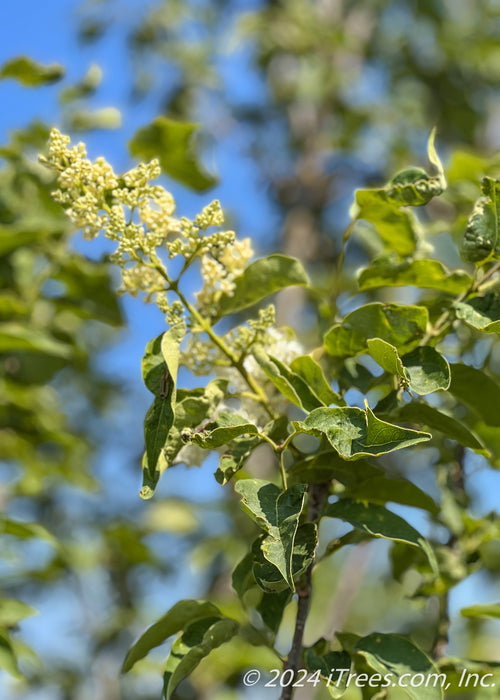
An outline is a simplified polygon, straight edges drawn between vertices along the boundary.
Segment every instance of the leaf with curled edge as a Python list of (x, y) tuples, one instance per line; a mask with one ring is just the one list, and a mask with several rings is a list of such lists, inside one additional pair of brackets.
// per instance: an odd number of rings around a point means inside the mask
[(268, 535), (261, 541), (261, 548), (264, 558), (278, 570), (282, 578), (291, 590), (295, 589), (292, 567), (292, 556), (299, 519), (304, 503), (306, 486), (302, 484), (297, 484), (282, 492), (276, 485), (263, 480), (253, 479), (243, 479), (236, 484), (235, 489), (242, 497), (241, 506)]
[(354, 407), (326, 408), (318, 408), (311, 412), (304, 421), (292, 421), (297, 434), (304, 433), (313, 435), (317, 437), (326, 437), (332, 446), (341, 457), (346, 460), (356, 460), (362, 457), (371, 456), (378, 456), (431, 440), (431, 434), (403, 428), (381, 420), (376, 417), (367, 405), (365, 410)]
[(146, 451), (143, 463), (143, 485), (140, 492), (141, 498), (146, 499), (151, 498), (159, 476), (158, 465), (162, 451), (174, 422), (175, 416), (177, 374), (178, 370), (180, 345), (186, 330), (185, 322), (179, 322), (148, 344), (143, 362), (143, 374), (146, 385), (155, 395), (154, 401), (146, 415), (144, 423), (144, 430)]
[(476, 296), (464, 302), (455, 302), (453, 305), (457, 317), (476, 330), (487, 333), (500, 333), (500, 295), (492, 293), (481, 296)]
[(367, 340), (371, 338), (379, 338), (392, 345), (401, 353), (406, 353), (414, 349), (420, 342), (426, 331), (428, 320), (428, 310), (423, 306), (388, 304), (376, 302), (364, 305), (347, 314), (341, 323), (335, 325), (327, 331), (324, 337), (324, 346), (328, 354), (337, 357), (348, 357), (365, 352), (367, 348)]
[(358, 285), (361, 290), (384, 287), (413, 286), (438, 290), (457, 297), (468, 290), (472, 283), (472, 278), (464, 270), (449, 271), (439, 260), (425, 259), (420, 260), (406, 260), (401, 263), (383, 261), (375, 262), (361, 270), (358, 275)]

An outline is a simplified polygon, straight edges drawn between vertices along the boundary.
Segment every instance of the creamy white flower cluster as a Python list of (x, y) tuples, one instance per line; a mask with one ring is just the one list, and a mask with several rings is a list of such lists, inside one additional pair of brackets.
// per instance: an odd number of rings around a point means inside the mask
[(210, 318), (221, 295), (232, 295), (235, 288), (235, 278), (243, 272), (253, 253), (249, 238), (237, 241), (233, 231), (207, 231), (224, 223), (224, 215), (218, 200), (211, 202), (193, 219), (175, 217), (175, 202), (173, 196), (161, 186), (149, 184), (161, 174), (158, 160), (140, 164), (121, 176), (117, 175), (102, 156), (93, 162), (89, 160), (83, 142), (70, 147), (70, 138), (53, 128), (49, 137), (48, 157), (40, 159), (58, 173), (58, 188), (52, 196), (65, 207), (69, 216), (76, 226), (82, 229), (86, 238), (93, 238), (102, 230), (105, 236), (119, 244), (110, 259), (122, 268), (122, 286), (120, 290), (135, 296), (142, 291), (146, 293), (146, 301), (155, 300), (160, 309), (171, 318), (179, 318), (178, 307), (172, 307), (167, 299), (169, 276), (160, 255), (161, 249), (165, 250), (169, 258), (184, 257), (184, 270), (197, 258), (201, 260), (202, 289), (196, 294), (199, 310), (203, 316)]

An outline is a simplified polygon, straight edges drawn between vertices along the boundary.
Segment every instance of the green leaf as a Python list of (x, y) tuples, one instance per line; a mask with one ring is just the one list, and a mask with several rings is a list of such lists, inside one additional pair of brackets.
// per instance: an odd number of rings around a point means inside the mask
[(122, 113), (115, 107), (105, 107), (100, 109), (94, 110), (80, 109), (71, 111), (68, 118), (68, 125), (71, 131), (77, 132), (82, 131), (119, 129), (122, 125)]
[(221, 412), (216, 421), (208, 424), (201, 430), (189, 434), (188, 439), (192, 442), (205, 449), (214, 449), (230, 442), (234, 439), (242, 435), (256, 435), (258, 432), (258, 428), (246, 419), (234, 414), (225, 412)]
[(392, 287), (403, 286), (413, 286), (438, 290), (454, 296), (457, 296), (467, 291), (472, 283), (472, 279), (466, 272), (459, 270), (450, 272), (440, 261), (428, 259), (423, 260), (408, 260), (399, 264), (383, 261), (375, 262), (361, 270), (357, 278), (359, 289), (364, 290), (388, 286)]
[(456, 302), (452, 305), (455, 308), (456, 316), (472, 327), (480, 331), (490, 333), (500, 333), (500, 295), (491, 293), (483, 296), (477, 296), (465, 302)]
[(189, 623), (204, 618), (222, 617), (220, 611), (212, 603), (193, 600), (182, 600), (177, 603), (164, 615), (145, 631), (129, 650), (123, 663), (122, 673), (129, 671), (136, 663), (147, 655), (150, 650), (162, 644), (172, 635), (186, 628)]
[(181, 122), (160, 115), (148, 125), (138, 130), (129, 142), (129, 150), (132, 155), (142, 160), (159, 159), (162, 169), (174, 179), (198, 191), (204, 191), (214, 186), (218, 182), (215, 177), (206, 172), (198, 160), (196, 150), (195, 133), (198, 127), (196, 124)]
[[(304, 649), (304, 662), (305, 668), (312, 673), (319, 671), (322, 679), (326, 682), (330, 697), (335, 698), (339, 698), (343, 696), (345, 692), (348, 673), (351, 667), (351, 659), (348, 653), (344, 651), (330, 651), (328, 642), (323, 637), (311, 647)], [(341, 682), (339, 682), (341, 671), (344, 671)]]
[(410, 683), (404, 683), (404, 692), (414, 700), (442, 700), (443, 692), (439, 682), (432, 683), (432, 678), (438, 675), (437, 670), (427, 655), (407, 639), (398, 635), (375, 633), (359, 640), (356, 644), (354, 649), (375, 672), (384, 676), (389, 673), (395, 684), (403, 675), (410, 679), (420, 674), (431, 681), (413, 688)]
[(179, 357), (179, 347), (185, 332), (185, 324), (180, 322), (148, 344), (143, 361), (143, 375), (146, 385), (155, 395), (154, 401), (145, 418), (144, 425), (146, 452), (146, 458), (143, 465), (143, 486), (140, 492), (140, 496), (146, 499), (151, 497), (159, 477), (158, 462), (173, 424), (175, 416), (174, 408), (176, 403), (176, 385)]
[(17, 625), (22, 620), (33, 615), (37, 615), (37, 610), (30, 606), (29, 606), (22, 602), (17, 600), (0, 598), (0, 627), (11, 627)]
[(21, 679), (23, 676), (18, 667), (16, 654), (7, 631), (0, 629), (0, 669), (4, 670), (16, 679)]
[(351, 460), (366, 456), (378, 456), (429, 440), (431, 436), (427, 433), (407, 429), (382, 421), (375, 416), (369, 407), (364, 410), (353, 407), (343, 407), (339, 408), (318, 408), (311, 412), (303, 422), (293, 421), (293, 426), (298, 433), (303, 432), (320, 437), (326, 437), (332, 446), (344, 460)]
[(282, 620), (285, 608), (291, 600), (293, 594), (288, 588), (283, 591), (276, 593), (269, 593), (263, 592), (262, 597), (256, 609), (261, 616), (264, 623), (271, 631), (275, 635), (277, 634)]
[(214, 476), (219, 484), (226, 485), (229, 481), (244, 465), (254, 448), (262, 442), (261, 438), (256, 436), (249, 438), (238, 438), (233, 440), (227, 452), (222, 455), (217, 469)]
[(323, 405), (327, 406), (333, 403), (337, 404), (343, 401), (338, 393), (332, 390), (326, 378), (320, 365), (309, 355), (304, 355), (296, 358), (291, 362), (290, 367), (292, 371), (306, 382), (309, 388), (320, 401)]
[(255, 345), (252, 350), (253, 355), (260, 366), (271, 381), (276, 387), (287, 399), (307, 412), (322, 405), (322, 402), (300, 375), (294, 372), (278, 359), (267, 354), (259, 345)]
[(0, 79), (12, 78), (24, 86), (29, 87), (37, 87), (48, 84), (54, 83), (64, 77), (65, 71), (62, 65), (55, 63), (48, 65), (44, 65), (35, 61), (27, 56), (18, 56), (5, 62), (0, 69)]
[(449, 364), (445, 358), (431, 346), (423, 346), (417, 348), (410, 353), (405, 355), (401, 358), (411, 389), (417, 393), (422, 395), (431, 393), (440, 390), (446, 390), (449, 388), (451, 379)]
[(305, 499), (305, 485), (299, 484), (293, 486), (283, 492), (274, 484), (262, 480), (252, 479), (238, 481), (235, 487), (236, 491), (242, 495), (242, 508), (268, 533), (261, 544), (262, 552), (266, 560), (275, 566), (279, 571), (291, 590), (295, 590), (292, 572), (292, 556), (299, 518)]
[(385, 246), (403, 257), (412, 255), (416, 247), (418, 238), (417, 231), (417, 223), (411, 211), (401, 211), (397, 205), (387, 201), (385, 192), (381, 190), (361, 190), (356, 192), (356, 200), (359, 210), (356, 220), (365, 220), (374, 226)]
[(420, 533), (399, 516), (380, 505), (367, 502), (360, 503), (349, 499), (342, 499), (335, 503), (327, 505), (323, 513), (323, 517), (330, 517), (339, 518), (347, 522), (374, 537), (404, 542), (420, 548), (424, 551), (428, 558), (434, 573), (438, 576), (438, 570), (435, 556), (429, 544)]
[(483, 178), (483, 192), (487, 196), (481, 196), (475, 203), (467, 224), (466, 230), (460, 246), (460, 255), (465, 262), (483, 264), (493, 257), (497, 245), (498, 233), (498, 216), (496, 204), (495, 188), (493, 182), (490, 178)]
[[(258, 585), (266, 592), (279, 593), (285, 590), (290, 592), (290, 588), (279, 569), (265, 558), (262, 548), (263, 542), (267, 539), (263, 535), (253, 543), (252, 552), (254, 558), (253, 573)], [(317, 543), (317, 529), (314, 523), (306, 523), (298, 527), (295, 537), (291, 565), (292, 577), (294, 581), (304, 574), (314, 559)]]
[(418, 345), (425, 332), (428, 321), (428, 312), (426, 308), (418, 306), (401, 306), (394, 304), (371, 303), (363, 306), (346, 315), (342, 323), (334, 326), (325, 334), (324, 345), (328, 353), (336, 357), (349, 357), (366, 351), (368, 338), (379, 338), (396, 347), (400, 353), (408, 352)]
[(60, 544), (56, 538), (44, 527), (38, 523), (23, 522), (7, 518), (0, 517), (0, 533), (17, 537), (21, 539), (28, 539), (37, 538), (45, 541), (55, 548), (59, 548)]
[(175, 690), (181, 681), (188, 677), (204, 658), (213, 650), (231, 639), (238, 632), (238, 625), (236, 621), (227, 618), (221, 619), (209, 618), (193, 621), (185, 630), (181, 637), (175, 641), (165, 666), (163, 695), (166, 700), (170, 700)]
[(461, 401), (472, 408), (484, 421), (488, 425), (500, 427), (500, 403), (498, 399), (500, 395), (500, 386), (490, 377), (482, 371), (467, 365), (457, 363), (451, 365), (451, 377), (450, 392)]
[(374, 476), (380, 476), (384, 474), (384, 470), (375, 466), (363, 459), (352, 461), (343, 460), (336, 452), (330, 450), (311, 455), (295, 463), (288, 472), (288, 482), (293, 483), (325, 483), (335, 479), (346, 485), (354, 485), (359, 482)]
[(431, 497), (410, 481), (398, 478), (392, 478), (378, 474), (359, 481), (353, 482), (346, 486), (345, 496), (360, 501), (368, 501), (376, 503), (384, 504), (388, 502), (392, 502), (424, 509), (434, 515), (439, 514), (439, 508)]
[(241, 600), (244, 595), (255, 583), (255, 579), (253, 573), (253, 563), (254, 559), (251, 550), (239, 562), (233, 571), (232, 576), (232, 585)]
[(394, 346), (379, 338), (372, 338), (367, 341), (368, 352), (385, 371), (400, 377), (406, 382), (407, 378), (402, 362), (397, 350)]
[(23, 351), (42, 353), (56, 357), (67, 359), (73, 355), (74, 351), (71, 346), (56, 339), (41, 330), (34, 330), (20, 323), (9, 322), (0, 324), (0, 352)]
[(398, 420), (405, 422), (421, 424), (442, 433), (447, 437), (456, 441), (462, 446), (471, 448), (478, 453), (488, 457), (489, 454), (485, 446), (476, 434), (469, 429), (464, 423), (459, 421), (437, 409), (423, 402), (411, 402), (400, 407), (396, 414)]
[(500, 618), (500, 603), (494, 603), (492, 604), (474, 605), (461, 609), (461, 615), (465, 617), (479, 617), (496, 618)]
[(306, 272), (299, 260), (280, 254), (272, 254), (266, 257), (258, 259), (247, 267), (243, 274), (235, 278), (235, 290), (231, 296), (225, 295), (221, 297), (219, 304), (219, 315), (226, 315), (242, 310), (287, 287), (296, 285), (303, 286), (309, 285), (309, 280)]

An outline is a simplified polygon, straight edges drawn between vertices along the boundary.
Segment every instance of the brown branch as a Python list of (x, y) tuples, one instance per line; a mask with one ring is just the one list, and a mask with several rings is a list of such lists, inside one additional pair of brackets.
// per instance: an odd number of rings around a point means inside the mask
[[(294, 692), (293, 682), (298, 671), (301, 665), (304, 631), (309, 610), (312, 590), (311, 582), (313, 566), (314, 568), (314, 560), (308, 568), (303, 578), (297, 587), (298, 601), (298, 606), (292, 645), (286, 662), (284, 666), (284, 671), (291, 669), (293, 672), (293, 680), (283, 689), (280, 700), (291, 700)], [(310, 484), (309, 489), (308, 521), (313, 522), (317, 519), (320, 513), (324, 502), (328, 494), (328, 484)]]

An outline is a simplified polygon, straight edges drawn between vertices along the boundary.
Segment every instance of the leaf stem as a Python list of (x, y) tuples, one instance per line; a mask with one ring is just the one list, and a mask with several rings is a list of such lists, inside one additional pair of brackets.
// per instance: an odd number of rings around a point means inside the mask
[(161, 262), (153, 260), (155, 267), (168, 283), (171, 290), (175, 292), (186, 309), (196, 321), (202, 330), (207, 333), (211, 340), (230, 361), (244, 379), (270, 417), (274, 419), (276, 417), (269, 406), (268, 400), (266, 395), (262, 388), (247, 371), (242, 363), (234, 354), (226, 344), (213, 330), (209, 321), (203, 317), (195, 307), (189, 302), (181, 291), (178, 286), (178, 280), (174, 281), (170, 280)]

